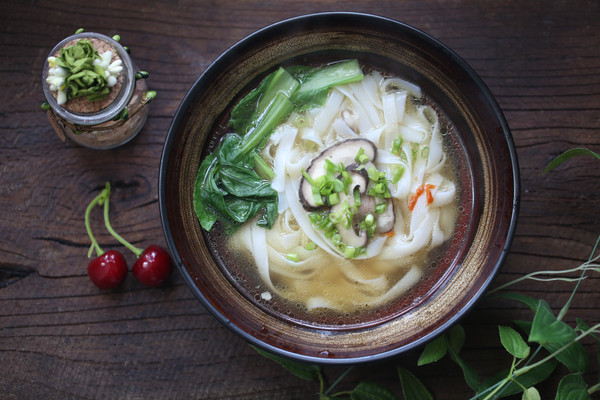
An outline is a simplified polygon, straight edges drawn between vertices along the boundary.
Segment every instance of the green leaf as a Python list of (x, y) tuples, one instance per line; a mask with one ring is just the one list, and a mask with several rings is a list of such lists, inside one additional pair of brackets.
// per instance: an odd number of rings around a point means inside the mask
[(205, 194), (204, 182), (213, 179), (215, 157), (214, 152), (204, 159), (198, 171), (195, 183), (193, 199), (194, 210), (198, 218), (201, 225), (205, 230), (209, 231), (217, 220), (217, 214), (208, 207), (207, 207), (204, 200)]
[(584, 380), (580, 374), (571, 374), (562, 378), (559, 384), (555, 400), (592, 400), (588, 393), (586, 384)]
[[(590, 329), (590, 327), (586, 322), (579, 318), (576, 318), (577, 326), (581, 331), (586, 331)], [(600, 371), (600, 351), (596, 351), (596, 362), (598, 367), (599, 373)], [(600, 345), (600, 337), (593, 333), (589, 335)]]
[(333, 86), (361, 81), (364, 77), (357, 60), (349, 60), (329, 65), (329, 66), (317, 69), (311, 74), (307, 76), (291, 99), (296, 106), (302, 109), (312, 106), (320, 106), (326, 97), (328, 90)]
[(251, 346), (253, 349), (263, 356), (275, 362), (296, 376), (304, 380), (310, 381), (318, 379), (321, 374), (321, 368), (316, 365), (302, 363), (294, 361), (281, 357), (275, 355), (271, 353), (253, 346)]
[(276, 72), (273, 72), (263, 79), (259, 86), (246, 95), (242, 100), (240, 100), (232, 110), (229, 122), (229, 127), (235, 132), (242, 136), (246, 134), (250, 127), (252, 121), (256, 118), (255, 114), (256, 108), (260, 98), (263, 94)]
[(463, 360), (453, 348), (453, 346), (448, 346), (448, 351), (452, 360), (458, 364), (461, 368), (466, 382), (473, 390), (477, 391), (480, 386), (479, 379), (478, 375), (474, 369)]
[(516, 300), (522, 303), (527, 306), (533, 311), (534, 311), (538, 308), (539, 300), (519, 293), (514, 293), (508, 292), (510, 293), (504, 293), (498, 294), (498, 297), (509, 299)]
[[(570, 346), (557, 353), (556, 352), (564, 347), (569, 341), (564, 342), (550, 343), (542, 346), (551, 354), (554, 354), (555, 358), (569, 369), (572, 373), (582, 373), (586, 371), (589, 363), (589, 357), (583, 346), (580, 342), (571, 342)], [(532, 322), (528, 321), (514, 321), (517, 326), (525, 332), (528, 336), (531, 330)]]
[(543, 345), (550, 343), (554, 343), (574, 340), (577, 336), (577, 335), (574, 329), (565, 323), (557, 319), (554, 315), (548, 303), (544, 300), (540, 300), (537, 307), (534, 318), (529, 337), (529, 341), (537, 342)]
[(427, 344), (418, 360), (417, 365), (420, 366), (432, 363), (438, 361), (446, 355), (447, 351), (447, 339), (445, 335), (442, 335)]
[(398, 367), (398, 372), (402, 388), (403, 395), (405, 400), (433, 400), (433, 396), (425, 387), (418, 378), (415, 377), (412, 373), (405, 369)]
[(390, 390), (383, 386), (377, 383), (364, 381), (358, 384), (350, 394), (352, 400), (396, 400), (398, 399)]
[(600, 159), (600, 155), (588, 149), (584, 148), (573, 148), (564, 152), (551, 161), (546, 167), (543, 172), (545, 174), (549, 172), (572, 157), (582, 155), (587, 155), (597, 158), (595, 159)]
[(511, 328), (506, 326), (499, 326), (499, 330), (500, 338), (502, 344), (507, 351), (516, 358), (523, 359), (528, 357), (530, 353), (530, 348), (518, 332)]
[(228, 163), (221, 163), (220, 176), (223, 187), (229, 194), (239, 197), (266, 198), (271, 199), (277, 198), (277, 193), (271, 187), (270, 182), (259, 177), (255, 171), (244, 166)]
[[(576, 318), (577, 327), (581, 332), (590, 330), (591, 327), (584, 321), (580, 318)], [(592, 333), (588, 336), (591, 336), (599, 345), (600, 343), (600, 338), (597, 334)]]
[(522, 396), (522, 400), (541, 400), (541, 397), (539, 393), (535, 387), (530, 387), (524, 391)]
[(466, 336), (464, 328), (460, 324), (456, 324), (451, 327), (447, 335), (448, 339), (448, 344), (453, 351), (458, 354), (462, 350), (463, 344), (464, 346)]
[(583, 345), (579, 342), (570, 342), (569, 346), (558, 353), (555, 353), (569, 343), (568, 340), (564, 342), (550, 343), (542, 346), (548, 351), (559, 361), (568, 368), (571, 373), (583, 373), (587, 370), (589, 362), (589, 357)]
[[(552, 373), (558, 364), (558, 361), (552, 359), (524, 373), (515, 379), (520, 383), (511, 381), (502, 389), (498, 398), (501, 398), (516, 394), (523, 391), (523, 387), (529, 388), (547, 379)], [(510, 372), (507, 368), (506, 370), (501, 371), (484, 381), (478, 393), (482, 393), (507, 377)]]

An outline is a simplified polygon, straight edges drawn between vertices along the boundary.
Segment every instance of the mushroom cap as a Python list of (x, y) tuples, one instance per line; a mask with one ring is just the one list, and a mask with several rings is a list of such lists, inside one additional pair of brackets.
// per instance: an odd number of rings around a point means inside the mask
[[(316, 179), (321, 176), (326, 174), (326, 159), (337, 165), (341, 163), (347, 167), (356, 163), (356, 156), (361, 148), (364, 150), (364, 154), (368, 156), (370, 161), (376, 160), (377, 152), (377, 148), (371, 141), (361, 138), (352, 138), (337, 143), (327, 148), (316, 157), (312, 161), (306, 171), (306, 172), (312, 179)], [(300, 182), (299, 195), (299, 199), (301, 203), (306, 210), (313, 210), (319, 207), (315, 202), (310, 182), (303, 176)]]

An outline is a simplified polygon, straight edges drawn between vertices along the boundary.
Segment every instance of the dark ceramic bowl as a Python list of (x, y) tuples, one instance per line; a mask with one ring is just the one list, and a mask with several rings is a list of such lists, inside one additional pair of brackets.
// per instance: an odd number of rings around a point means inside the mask
[[(160, 210), (164, 230), (171, 253), (186, 282), (200, 302), (221, 322), (252, 344), (282, 356), (320, 364), (354, 364), (392, 357), (427, 342), (447, 329), (469, 310), (482, 295), (495, 276), (506, 255), (515, 230), (519, 200), (519, 181), (516, 151), (507, 124), (499, 107), (488, 89), (472, 69), (453, 52), (437, 40), (418, 30), (397, 21), (370, 15), (351, 13), (325, 13), (298, 17), (274, 24), (247, 37), (229, 49), (206, 69), (185, 97), (172, 122), (163, 151), (160, 170)], [(239, 287), (238, 272), (219, 255), (219, 240), (209, 242), (193, 211), (193, 190), (197, 170), (217, 132), (226, 122), (230, 108), (265, 76), (281, 65), (330, 62), (355, 57), (362, 63), (417, 83), (441, 111), (444, 121), (454, 132), (454, 145), (460, 152), (459, 179), (462, 185), (460, 204), (463, 211), (454, 237), (448, 245), (444, 258), (407, 298), (398, 300), (382, 314), (376, 310), (352, 321), (312, 321), (304, 315), (290, 316), (261, 303), (260, 297)]]

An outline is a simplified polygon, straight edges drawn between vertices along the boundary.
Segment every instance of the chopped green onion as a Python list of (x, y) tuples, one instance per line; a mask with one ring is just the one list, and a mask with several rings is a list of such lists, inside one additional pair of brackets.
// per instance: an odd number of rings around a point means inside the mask
[(367, 171), (369, 179), (373, 180), (371, 181), (375, 181), (379, 180), (380, 176), (379, 172), (375, 167), (371, 166), (370, 166)]
[(344, 253), (345, 257), (351, 259), (351, 258), (355, 258), (356, 250), (357, 249), (353, 246), (347, 245), (344, 251)]
[(305, 249), (311, 251), (316, 249), (317, 247), (316, 243), (312, 241), (310, 241), (306, 244)]
[(286, 256), (287, 259), (293, 262), (299, 262), (299, 258), (298, 254), (294, 253), (288, 253)]
[(354, 191), (354, 204), (357, 206), (355, 207), (360, 207), (361, 203), (361, 195), (359, 190), (357, 189), (355, 190)]
[(325, 168), (327, 176), (327, 180), (329, 181), (333, 181), (337, 172), (337, 167), (331, 160), (327, 159), (325, 161)]
[(328, 201), (328, 205), (331, 206), (338, 204), (340, 202), (340, 198), (338, 193), (336, 192), (332, 192), (334, 193), (329, 194), (327, 199)]
[(387, 203), (383, 202), (378, 204), (375, 206), (375, 213), (380, 214), (382, 214), (386, 209), (386, 204)]
[(339, 179), (335, 179), (333, 182), (333, 191), (337, 193), (344, 191), (345, 186), (343, 182)]
[(374, 216), (372, 214), (368, 214), (365, 218), (364, 222), (366, 227), (370, 227), (373, 226), (374, 222)]
[(360, 147), (355, 157), (355, 161), (359, 162), (359, 163), (363, 164), (367, 163), (370, 159), (365, 153), (365, 152), (364, 148)]
[(395, 171), (392, 179), (392, 183), (396, 183), (399, 181), (403, 174), (405, 169), (404, 166), (400, 165)]
[(421, 157), (423, 158), (427, 158), (429, 154), (429, 148), (428, 146), (424, 146), (421, 151)]
[(312, 186), (313, 199), (316, 206), (320, 206), (324, 205), (323, 200), (321, 194), (319, 190), (316, 186)]
[(341, 174), (342, 176), (342, 181), (344, 188), (344, 192), (347, 196), (348, 194), (349, 185), (352, 183), (352, 178), (348, 172), (348, 171), (344, 169)]
[(301, 169), (303, 170), (301, 172), (304, 177), (313, 187), (317, 185), (316, 184), (312, 177), (309, 175), (305, 169)]
[(399, 150), (400, 151), (403, 141), (402, 137), (398, 137), (393, 141), (392, 152), (394, 154), (398, 154)]

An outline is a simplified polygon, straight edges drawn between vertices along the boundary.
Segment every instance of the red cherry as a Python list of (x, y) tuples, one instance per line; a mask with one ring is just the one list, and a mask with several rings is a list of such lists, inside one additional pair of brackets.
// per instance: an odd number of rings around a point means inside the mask
[(154, 245), (149, 245), (142, 253), (132, 267), (132, 272), (136, 279), (146, 286), (155, 287), (161, 286), (168, 278), (172, 272), (173, 266), (171, 258), (168, 252), (160, 246)]
[(88, 266), (88, 275), (92, 282), (100, 289), (112, 289), (118, 287), (125, 279), (127, 272), (127, 264), (123, 255), (119, 252), (115, 250), (109, 250), (91, 261)]

